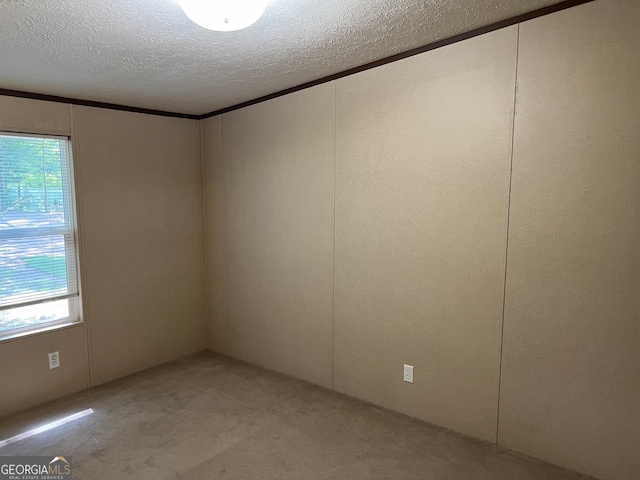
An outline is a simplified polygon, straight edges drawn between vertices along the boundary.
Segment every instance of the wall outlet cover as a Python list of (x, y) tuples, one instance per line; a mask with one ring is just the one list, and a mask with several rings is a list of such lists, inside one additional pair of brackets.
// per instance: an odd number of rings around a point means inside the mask
[(56, 351), (48, 354), (49, 362), (49, 368), (52, 369), (60, 367), (60, 361), (59, 352)]
[(414, 367), (411, 365), (404, 364), (404, 381), (408, 383), (414, 383)]

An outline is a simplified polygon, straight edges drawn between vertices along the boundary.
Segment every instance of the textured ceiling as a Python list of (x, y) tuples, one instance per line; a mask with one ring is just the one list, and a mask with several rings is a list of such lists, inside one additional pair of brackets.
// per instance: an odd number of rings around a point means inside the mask
[(317, 79), (559, 2), (555, 0), (271, 0), (262, 19), (247, 29), (235, 32), (214, 32), (205, 30), (188, 20), (175, 0), (0, 0), (0, 88), (191, 114), (203, 114)]

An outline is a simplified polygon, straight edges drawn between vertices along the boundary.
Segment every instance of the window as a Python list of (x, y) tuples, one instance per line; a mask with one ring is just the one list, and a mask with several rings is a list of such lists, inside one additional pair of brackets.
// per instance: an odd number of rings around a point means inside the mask
[(6, 337), (77, 321), (78, 284), (77, 279), (75, 221), (73, 183), (68, 138), (0, 133), (0, 337)]

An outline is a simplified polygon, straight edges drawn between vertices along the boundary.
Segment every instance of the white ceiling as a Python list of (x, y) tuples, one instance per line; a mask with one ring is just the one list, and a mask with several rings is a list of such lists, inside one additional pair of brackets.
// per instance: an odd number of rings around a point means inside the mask
[(295, 86), (559, 2), (555, 0), (271, 0), (263, 17), (248, 29), (235, 32), (214, 32), (205, 30), (188, 20), (175, 0), (0, 0), (0, 88), (191, 114), (203, 114)]

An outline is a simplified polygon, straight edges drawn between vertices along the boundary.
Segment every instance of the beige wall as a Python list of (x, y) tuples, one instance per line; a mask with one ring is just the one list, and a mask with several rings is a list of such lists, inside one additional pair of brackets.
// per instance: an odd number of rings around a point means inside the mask
[(204, 349), (204, 282), (200, 142), (199, 124), (195, 121), (86, 107), (74, 107), (74, 146), (83, 262), (82, 279), (85, 315), (88, 322), (93, 383), (98, 384)]
[[(495, 441), (511, 139), (516, 59), (517, 27), (512, 27), (336, 81), (337, 137), (336, 179), (335, 384), (336, 390), (490, 441)], [(415, 366), (413, 386), (402, 381), (404, 363)]]
[[(89, 373), (86, 337), (84, 324), (78, 324), (73, 326), (20, 338), (16, 338), (0, 342), (0, 381), (2, 385), (2, 393), (0, 397), (0, 416), (31, 407), (85, 389), (89, 386)], [(48, 354), (56, 351), (60, 352), (60, 368), (49, 370)]]
[(28, 99), (0, 96), (0, 131), (5, 131), (23, 133), (33, 133), (70, 136), (72, 128), (70, 106), (66, 104), (46, 102)]
[[(222, 116), (203, 122), (210, 348), (319, 383), (310, 373), (312, 362), (334, 371), (334, 389), (607, 480), (639, 479), (640, 383), (640, 263), (639, 259), (640, 125), (640, 39), (640, 4), (631, 0), (601, 0)], [(333, 307), (327, 315), (330, 242), (326, 237), (334, 207)], [(402, 363), (415, 365), (415, 384), (402, 383)], [(331, 148), (335, 149), (335, 179), (329, 178)], [(511, 160), (513, 164), (513, 192), (509, 194)], [(516, 58), (518, 90), (514, 116)]]
[[(70, 135), (73, 141), (81, 251), (81, 278), (85, 323), (62, 329), (0, 342), (0, 416), (87, 388), (90, 383), (90, 358), (95, 385), (205, 348), (204, 333), (204, 286), (200, 139), (199, 122), (98, 109), (0, 96), (0, 131)], [(60, 351), (61, 368), (49, 371), (47, 353)]]
[[(487, 440), (495, 441), (514, 91), (515, 85), (517, 26), (485, 36), (207, 120), (203, 126), (209, 301), (209, 348), (317, 383)], [(402, 381), (403, 363), (415, 365), (416, 383), (410, 386)]]
[(604, 479), (631, 480), (640, 477), (640, 1), (600, 0), (594, 3), (523, 24), (520, 31), (519, 82), (515, 135), (505, 319), (504, 350), (499, 440), (504, 445)]
[[(227, 354), (328, 387), (332, 386), (332, 328), (334, 127), (333, 84), (326, 84), (222, 116), (221, 127), (222, 142), (216, 147), (216, 119), (205, 122), (204, 133), (214, 138), (205, 142), (205, 185), (221, 187), (222, 199), (211, 193), (207, 194), (207, 223), (222, 225), (222, 238), (215, 235), (208, 240), (209, 272), (217, 265), (222, 265), (224, 316), (220, 317), (215, 285), (221, 278), (220, 274), (210, 275), (210, 311), (213, 329), (210, 345)], [(224, 243), (224, 253), (220, 254), (218, 242)]]

